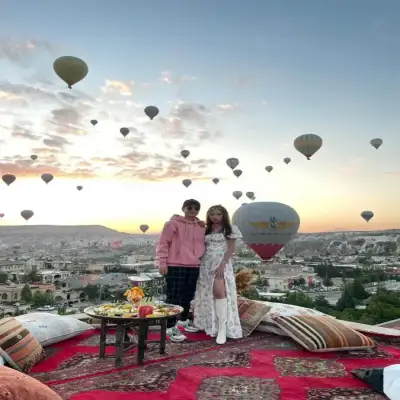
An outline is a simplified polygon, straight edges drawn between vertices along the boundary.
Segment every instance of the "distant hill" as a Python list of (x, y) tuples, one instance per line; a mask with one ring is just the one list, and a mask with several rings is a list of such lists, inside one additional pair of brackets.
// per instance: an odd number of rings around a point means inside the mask
[(84, 239), (85, 240), (121, 240), (125, 238), (135, 237), (135, 235), (121, 232), (99, 225), (78, 225), (74, 226), (62, 225), (27, 225), (25, 226), (0, 226), (0, 240), (6, 244), (26, 241), (45, 240), (62, 240), (71, 241)]

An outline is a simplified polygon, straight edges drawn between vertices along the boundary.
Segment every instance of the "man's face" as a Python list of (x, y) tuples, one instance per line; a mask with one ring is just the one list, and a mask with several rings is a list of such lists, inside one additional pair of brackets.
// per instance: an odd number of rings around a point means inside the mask
[(198, 206), (194, 204), (183, 207), (183, 210), (185, 217), (193, 218), (197, 216), (199, 212), (200, 211)]

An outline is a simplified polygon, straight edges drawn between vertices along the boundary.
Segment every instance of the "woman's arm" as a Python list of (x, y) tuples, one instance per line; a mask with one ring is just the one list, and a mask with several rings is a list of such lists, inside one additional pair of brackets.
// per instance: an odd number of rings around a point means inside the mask
[(222, 262), (223, 265), (227, 264), (232, 257), (235, 252), (236, 246), (236, 239), (227, 239), (227, 249), (224, 255)]

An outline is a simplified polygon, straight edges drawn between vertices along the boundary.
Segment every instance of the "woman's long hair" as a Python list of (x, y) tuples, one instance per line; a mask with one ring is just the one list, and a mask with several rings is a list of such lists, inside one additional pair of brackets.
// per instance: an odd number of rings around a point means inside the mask
[(221, 222), (222, 228), (222, 233), (223, 233), (225, 237), (227, 237), (232, 234), (232, 228), (228, 211), (223, 206), (219, 205), (215, 205), (215, 206), (210, 207), (208, 211), (207, 210), (206, 223), (206, 230), (205, 234), (207, 235), (213, 233), (212, 230), (212, 226), (213, 224), (210, 218), (210, 216), (211, 212), (216, 211), (217, 211), (221, 212), (222, 216), (223, 217)]

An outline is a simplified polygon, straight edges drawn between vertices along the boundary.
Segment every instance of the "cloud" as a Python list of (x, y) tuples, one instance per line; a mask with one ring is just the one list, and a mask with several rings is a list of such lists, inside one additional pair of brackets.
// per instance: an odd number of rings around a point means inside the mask
[(23, 84), (19, 84), (11, 83), (6, 81), (4, 82), (0, 82), (0, 94), (1, 92), (0, 100), (21, 103), (16, 105), (26, 106), (27, 105), (36, 104), (39, 102), (57, 102), (58, 100), (56, 94), (48, 90), (43, 89)]
[(154, 155), (149, 153), (137, 152), (131, 152), (121, 157), (120, 165), (124, 165), (124, 168), (119, 171), (116, 175), (120, 177), (128, 177), (140, 180), (151, 181), (156, 181), (181, 178), (182, 179), (188, 178), (193, 179), (204, 179), (204, 174), (203, 170), (216, 163), (216, 160), (212, 159), (205, 159), (193, 160), (191, 164), (194, 168), (189, 172), (187, 163), (183, 160), (156, 154)]
[(72, 143), (65, 138), (61, 136), (55, 135), (47, 135), (47, 138), (44, 139), (43, 142), (45, 145), (49, 147), (63, 149), (65, 145), (69, 145)]
[(80, 110), (72, 106), (65, 107), (54, 109), (51, 112), (50, 118), (47, 120), (47, 124), (50, 129), (54, 129), (58, 133), (64, 135), (85, 135), (90, 131), (83, 127), (86, 123), (87, 116), (85, 118), (82, 109), (82, 104)]
[(236, 83), (237, 83), (237, 85), (241, 87), (250, 85), (252, 81), (252, 78), (250, 76), (242, 75), (244, 76), (239, 76)]
[(31, 140), (39, 140), (41, 136), (36, 135), (33, 133), (31, 128), (29, 125), (26, 127), (20, 125), (14, 124), (14, 125), (11, 130), (11, 135), (13, 138), (17, 138)]
[(68, 168), (60, 164), (55, 156), (52, 155), (44, 159), (42, 157), (37, 163), (33, 163), (32, 160), (18, 156), (11, 158), (7, 158), (2, 162), (0, 164), (0, 175), (9, 174), (14, 174), (17, 178), (24, 177), (38, 177), (44, 173), (52, 173), (55, 177), (64, 178), (66, 177), (71, 178), (92, 178), (96, 176), (95, 172), (91, 169), (87, 168)]
[(161, 74), (160, 80), (168, 84), (175, 85), (179, 85), (185, 82), (190, 81), (196, 80), (196, 77), (187, 75), (183, 75), (177, 76), (173, 75), (171, 71), (163, 71)]
[(222, 113), (224, 114), (232, 112), (238, 109), (238, 104), (219, 104), (218, 106), (217, 104), (217, 109)]
[(108, 94), (115, 94), (123, 96), (130, 96), (132, 95), (135, 84), (133, 81), (128, 81), (110, 80), (106, 80), (104, 85), (101, 89), (103, 93)]
[(4, 38), (0, 40), (0, 60), (6, 60), (11, 62), (17, 64), (22, 67), (28, 67), (33, 58), (40, 52), (42, 51), (50, 53), (54, 50), (52, 45), (45, 41), (31, 39), (24, 41), (18, 41)]

